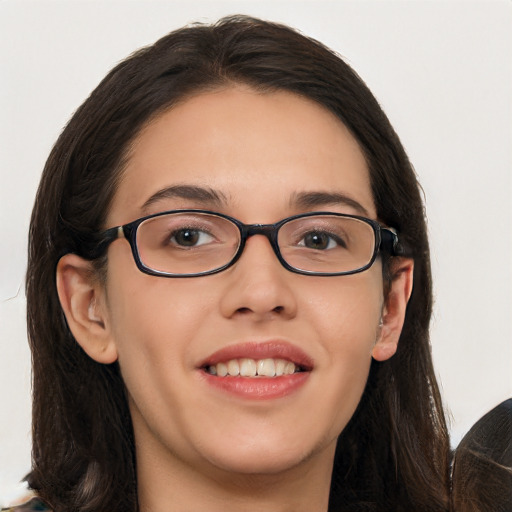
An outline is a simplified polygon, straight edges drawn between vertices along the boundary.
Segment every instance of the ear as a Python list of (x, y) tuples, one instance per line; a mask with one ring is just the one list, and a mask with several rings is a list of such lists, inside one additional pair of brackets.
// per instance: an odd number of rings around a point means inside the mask
[(117, 351), (110, 330), (103, 286), (100, 282), (90, 262), (74, 254), (67, 254), (60, 259), (57, 265), (56, 282), (59, 299), (69, 327), (75, 339), (83, 349), (91, 358), (100, 363), (108, 364), (117, 360)]
[(382, 312), (382, 323), (377, 341), (372, 350), (372, 357), (378, 361), (384, 361), (390, 358), (395, 354), (405, 318), (406, 309), (408, 301), (412, 292), (413, 282), (413, 274), (414, 264), (412, 259), (404, 258), (398, 258), (392, 263), (391, 271), (392, 279)]

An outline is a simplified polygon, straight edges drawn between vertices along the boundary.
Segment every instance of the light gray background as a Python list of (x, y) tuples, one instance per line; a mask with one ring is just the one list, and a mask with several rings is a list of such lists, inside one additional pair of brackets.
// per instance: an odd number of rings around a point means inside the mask
[(457, 443), (473, 422), (497, 403), (512, 395), (512, 339), (511, 324), (512, 302), (512, 184), (512, 3), (508, 1), (301, 1), (295, 0), (247, 1), (40, 1), (0, 1), (0, 347), (0, 380), (0, 503), (30, 468), (30, 358), (26, 342), (24, 284), (26, 240), (30, 212), (39, 177), (50, 148), (69, 117), (111, 67), (137, 48), (150, 43), (171, 30), (191, 21), (212, 21), (226, 14), (245, 13), (289, 24), (335, 48), (364, 78), (381, 103), (401, 137), (424, 187), (431, 240), (436, 299), (432, 342), (436, 368), (452, 420), (453, 444)]

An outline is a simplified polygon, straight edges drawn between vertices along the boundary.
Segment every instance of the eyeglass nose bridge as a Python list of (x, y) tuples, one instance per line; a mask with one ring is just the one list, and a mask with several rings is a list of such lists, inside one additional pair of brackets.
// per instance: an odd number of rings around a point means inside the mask
[(234, 264), (241, 257), (248, 239), (253, 236), (260, 235), (266, 237), (279, 261), (285, 268), (289, 268), (289, 265), (284, 261), (279, 248), (277, 236), (281, 223), (276, 224), (241, 224), (239, 225), (241, 236), (240, 245), (237, 253), (231, 263), (230, 266)]

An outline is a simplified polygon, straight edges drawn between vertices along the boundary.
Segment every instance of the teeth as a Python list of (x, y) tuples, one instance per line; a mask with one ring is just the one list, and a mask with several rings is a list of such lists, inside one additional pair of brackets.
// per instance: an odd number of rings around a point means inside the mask
[(285, 374), (290, 375), (294, 373), (295, 371), (295, 367), (294, 363), (290, 362), (288, 362), (285, 367), (284, 372)]
[(228, 374), (232, 376), (236, 376), (239, 375), (240, 371), (240, 366), (237, 360), (230, 360), (227, 364), (227, 370)]
[(216, 366), (216, 374), (221, 377), (225, 377), (228, 373), (228, 369), (225, 363), (218, 363)]
[(276, 376), (280, 376), (284, 375), (284, 373), (287, 362), (281, 359), (277, 359), (275, 363), (275, 374)]
[(256, 376), (257, 372), (257, 368), (256, 363), (253, 359), (249, 359), (245, 358), (240, 360), (240, 375), (244, 377), (252, 377)]
[(271, 377), (275, 376), (275, 364), (273, 359), (262, 359), (264, 360), (259, 360), (257, 363), (257, 371), (258, 375)]
[(258, 376), (273, 377), (277, 376), (290, 375), (300, 370), (294, 363), (281, 359), (274, 359), (270, 358), (258, 360), (243, 358), (239, 360), (235, 359), (209, 366), (205, 369), (209, 374), (221, 377), (231, 376), (254, 377)]

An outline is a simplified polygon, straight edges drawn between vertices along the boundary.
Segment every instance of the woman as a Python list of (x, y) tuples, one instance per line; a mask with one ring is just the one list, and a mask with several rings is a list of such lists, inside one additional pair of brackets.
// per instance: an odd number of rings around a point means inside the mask
[(210, 26), (193, 26), (172, 33), (116, 66), (74, 115), (50, 154), (37, 196), (31, 224), (27, 289), (29, 335), (34, 358), (33, 467), (28, 483), (55, 510), (281, 510), (448, 510), (448, 439), (439, 393), (432, 367), (428, 337), (431, 308), (431, 277), (423, 207), (416, 178), (401, 144), (377, 102), (358, 76), (330, 50), (286, 27), (237, 16)]

